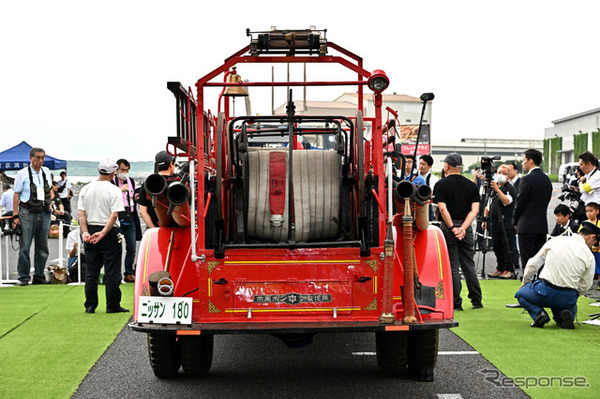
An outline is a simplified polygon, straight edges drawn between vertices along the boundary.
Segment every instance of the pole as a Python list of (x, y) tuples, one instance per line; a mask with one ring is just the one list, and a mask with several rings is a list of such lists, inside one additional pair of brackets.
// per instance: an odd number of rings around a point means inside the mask
[(387, 234), (384, 243), (384, 253), (385, 257), (384, 266), (384, 289), (382, 301), (382, 313), (379, 320), (383, 323), (390, 324), (394, 322), (395, 318), (393, 314), (393, 281), (394, 277), (393, 272), (394, 252), (394, 246), (392, 226), (392, 213), (393, 171), (391, 158), (387, 159), (388, 195), (388, 211)]
[(414, 266), (413, 261), (414, 257), (413, 238), (413, 231), (412, 227), (413, 219), (410, 207), (410, 198), (405, 198), (404, 215), (402, 218), (403, 226), (402, 232), (403, 240), (404, 262), (404, 288), (402, 297), (404, 308), (403, 324), (413, 324), (417, 322), (415, 315), (414, 282)]

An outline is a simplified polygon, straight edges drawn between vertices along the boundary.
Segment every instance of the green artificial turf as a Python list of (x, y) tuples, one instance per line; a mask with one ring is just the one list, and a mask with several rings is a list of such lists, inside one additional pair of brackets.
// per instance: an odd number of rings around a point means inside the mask
[[(12, 287), (0, 288), (0, 398), (24, 398), (28, 397), (49, 398), (66, 398), (71, 396), (92, 367), (116, 337), (131, 316), (131, 313), (106, 314), (104, 286), (99, 286), (99, 306), (94, 314), (85, 314), (84, 309), (84, 287), (60, 285), (30, 286), (24, 287)], [(132, 310), (133, 296), (133, 284), (121, 285), (122, 297), (121, 305)]]
[[(103, 286), (99, 287), (100, 306), (95, 314), (85, 314), (83, 305), (84, 297), (83, 286), (56, 286), (0, 287), (0, 398), (13, 398), (37, 397), (44, 398), (65, 398), (71, 396), (92, 367), (112, 342), (130, 318), (132, 314), (104, 314), (105, 296)], [(600, 326), (576, 325), (576, 330), (562, 330), (552, 321), (542, 329), (530, 328), (531, 318), (521, 310), (506, 308), (504, 304), (516, 302), (513, 295), (519, 285), (518, 281), (484, 280), (482, 284), (484, 309), (471, 310), (465, 298), (465, 311), (456, 313), (455, 317), (461, 325), (452, 330), (471, 345), (506, 375), (532, 384), (534, 380), (524, 378), (535, 378), (542, 384), (549, 382), (548, 377), (584, 377), (589, 388), (557, 388), (554, 378), (552, 388), (522, 388), (534, 398), (594, 398), (599, 396), (600, 378), (597, 368), (600, 357)], [(579, 298), (579, 320), (588, 320), (587, 314), (600, 311), (598, 307), (589, 306), (591, 299)], [(122, 306), (132, 309), (133, 285), (120, 285), (123, 293)], [(487, 384), (486, 375), (482, 372), (480, 384)], [(466, 298), (467, 292), (465, 287), (462, 294)]]
[[(575, 330), (566, 330), (561, 328), (552, 320), (541, 329), (530, 327), (531, 317), (520, 308), (515, 309), (507, 308), (504, 304), (517, 302), (513, 295), (520, 286), (520, 281), (484, 280), (480, 282), (482, 286), (484, 309), (472, 310), (469, 305), (465, 285), (462, 292), (464, 312), (455, 312), (455, 319), (459, 321), (459, 327), (452, 330), (486, 358), (507, 376), (520, 383), (525, 392), (534, 398), (598, 398), (600, 394), (600, 374), (598, 370), (600, 355), (600, 327), (583, 324), (575, 326)], [(598, 312), (600, 308), (588, 305), (594, 301), (581, 296), (578, 303), (578, 321), (589, 320), (588, 314)], [(573, 382), (575, 377), (585, 377), (588, 388), (563, 387), (559, 389), (558, 385)], [(482, 383), (491, 383), (484, 380), (486, 375), (482, 372)], [(527, 382), (531, 387), (522, 386)]]

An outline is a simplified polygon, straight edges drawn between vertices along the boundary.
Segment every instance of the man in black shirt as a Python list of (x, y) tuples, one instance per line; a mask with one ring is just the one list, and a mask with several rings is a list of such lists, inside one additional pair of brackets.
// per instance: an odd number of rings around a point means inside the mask
[(435, 185), (434, 195), (442, 220), (441, 224), (448, 249), (451, 264), (454, 296), (454, 310), (462, 310), (461, 285), (459, 267), (463, 272), (473, 309), (482, 308), (482, 295), (474, 264), (474, 239), (471, 225), (478, 213), (480, 197), (476, 184), (460, 174), (462, 165), (462, 157), (457, 153), (450, 153), (442, 160), (444, 164), (443, 169), (446, 176)]
[[(516, 248), (516, 232), (512, 222), (513, 215), (517, 193), (515, 187), (508, 182), (509, 173), (509, 169), (507, 165), (502, 165), (498, 167), (495, 179), (489, 184), (493, 191), (490, 197), (489, 211), (486, 207), (485, 215), (490, 215), (491, 229), (493, 245), (493, 249), (497, 259), (497, 271), (488, 274), (489, 277), (508, 279), (513, 278), (515, 270), (515, 266), (518, 265), (518, 256)], [(485, 231), (487, 222), (482, 222), (482, 230)]]
[[(140, 213), (148, 229), (149, 228), (159, 227), (159, 220), (154, 209), (150, 195), (147, 194), (143, 184), (140, 188), (138, 203), (140, 207)], [(155, 155), (155, 166), (157, 173), (164, 176), (168, 179), (173, 176), (175, 169), (175, 157), (169, 154), (165, 151), (161, 151)]]

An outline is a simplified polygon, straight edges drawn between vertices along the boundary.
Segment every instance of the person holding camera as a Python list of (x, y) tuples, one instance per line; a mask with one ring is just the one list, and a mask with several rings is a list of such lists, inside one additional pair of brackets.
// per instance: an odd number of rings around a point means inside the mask
[(552, 184), (549, 177), (538, 167), (542, 161), (542, 153), (534, 149), (525, 150), (523, 161), (523, 170), (528, 174), (522, 177), (514, 212), (513, 220), (513, 224), (516, 228), (519, 239), (519, 247), (521, 258), (521, 264), (526, 265), (529, 259), (535, 255), (545, 243), (548, 232), (547, 210), (552, 194)]
[(136, 253), (136, 245), (137, 231), (139, 223), (136, 207), (136, 188), (135, 181), (129, 177), (130, 163), (125, 159), (121, 159), (117, 160), (118, 169), (116, 176), (110, 181), (119, 188), (122, 194), (122, 199), (124, 207), (124, 211), (119, 213), (119, 218), (120, 228), (125, 240), (126, 255), (125, 256), (123, 280), (127, 283), (132, 283), (135, 281), (134, 276), (134, 264)]
[(43, 166), (45, 158), (45, 151), (40, 148), (31, 148), (29, 156), (31, 161), (29, 166), (18, 171), (15, 178), (13, 204), (13, 218), (12, 225), (13, 229), (21, 228), (21, 237), (19, 243), (19, 252), (17, 268), (19, 276), (18, 281), (20, 286), (28, 285), (30, 278), (30, 271), (31, 265), (30, 252), (31, 244), (35, 240), (34, 273), (32, 284), (49, 284), (45, 277), (46, 262), (49, 255), (48, 238), (51, 220), (50, 208), (52, 197), (51, 187), (52, 183), (50, 170)]
[(72, 219), (70, 212), (66, 211), (64, 207), (63, 203), (57, 193), (57, 189), (58, 185), (57, 182), (53, 182), (52, 188), (53, 192), (53, 198), (51, 202), (51, 224), (58, 224), (61, 219), (63, 222), (63, 238), (67, 238), (70, 230), (70, 226)]
[(63, 206), (65, 211), (72, 215), (72, 212), (70, 199), (71, 183), (66, 179), (67, 173), (63, 170), (60, 174), (61, 179), (57, 183), (57, 189), (58, 195)]
[(476, 184), (467, 178), (461, 175), (462, 157), (457, 153), (450, 153), (442, 160), (444, 164), (443, 169), (447, 176), (436, 183), (434, 191), (434, 200), (437, 204), (442, 221), (441, 226), (446, 242), (451, 265), (454, 300), (454, 310), (462, 310), (461, 285), (460, 269), (463, 272), (473, 309), (483, 308), (482, 301), (482, 293), (475, 269), (474, 258), (474, 238), (471, 225), (478, 214), (480, 198)]
[(600, 203), (600, 173), (597, 168), (598, 160), (591, 152), (587, 151), (579, 155), (579, 160), (580, 168), (584, 174), (579, 181), (579, 190), (581, 193), (581, 199), (585, 205), (591, 202)]
[[(514, 277), (515, 267), (518, 263), (516, 245), (516, 233), (512, 221), (517, 193), (515, 187), (508, 182), (509, 170), (508, 165), (500, 165), (497, 170), (494, 180), (490, 182), (490, 186), (494, 192), (490, 196), (489, 209), (486, 205), (484, 215), (489, 217), (492, 229), (491, 234), (493, 245), (493, 249), (496, 256), (498, 265), (496, 271), (488, 274), (488, 276), (493, 278), (510, 279)], [(487, 227), (487, 223), (484, 219), (482, 223), (482, 230), (486, 231)]]

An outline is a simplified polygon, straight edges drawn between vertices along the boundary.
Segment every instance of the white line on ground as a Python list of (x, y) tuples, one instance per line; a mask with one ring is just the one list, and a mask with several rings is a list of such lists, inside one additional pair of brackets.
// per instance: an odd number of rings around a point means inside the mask
[(462, 399), (462, 396), (459, 394), (437, 394), (438, 399)]
[[(476, 355), (480, 353), (476, 351), (440, 351), (439, 350), (438, 355)], [(377, 352), (352, 352), (352, 355), (361, 356), (375, 356)]]

